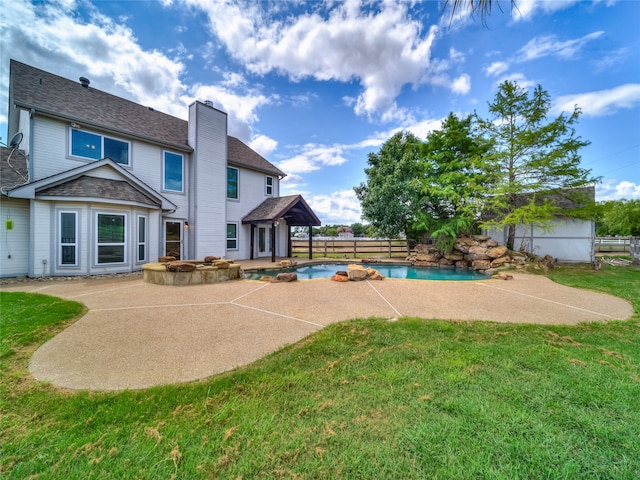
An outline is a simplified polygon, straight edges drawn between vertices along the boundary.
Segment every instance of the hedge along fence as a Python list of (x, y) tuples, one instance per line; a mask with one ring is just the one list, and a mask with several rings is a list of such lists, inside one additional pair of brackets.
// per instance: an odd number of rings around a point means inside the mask
[[(357, 239), (325, 239), (312, 241), (312, 250), (314, 256), (320, 256), (338, 258), (352, 258), (373, 257), (400, 258), (404, 259), (408, 254), (407, 244), (406, 240), (373, 239)], [(292, 239), (292, 254), (294, 257), (299, 256), (308, 256), (309, 252), (309, 239), (304, 240)]]

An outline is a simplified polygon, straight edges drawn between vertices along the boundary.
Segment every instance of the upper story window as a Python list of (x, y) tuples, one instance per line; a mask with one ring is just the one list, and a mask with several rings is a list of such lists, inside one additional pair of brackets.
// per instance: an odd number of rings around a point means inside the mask
[(271, 176), (266, 176), (265, 192), (267, 196), (273, 196), (274, 184), (274, 178)]
[(184, 181), (183, 183), (184, 173), (183, 156), (175, 153), (164, 151), (163, 178), (163, 189), (180, 192), (184, 192)]
[(99, 160), (105, 158), (109, 158), (118, 164), (130, 166), (130, 146), (129, 142), (81, 130), (71, 129), (71, 155), (94, 160)]
[(239, 199), (239, 169), (231, 167), (227, 167), (227, 199)]

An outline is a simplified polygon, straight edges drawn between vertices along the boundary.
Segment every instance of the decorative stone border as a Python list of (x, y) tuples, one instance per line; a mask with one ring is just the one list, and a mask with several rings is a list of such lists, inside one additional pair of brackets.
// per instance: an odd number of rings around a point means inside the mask
[(230, 261), (226, 261), (217, 265), (194, 260), (183, 260), (184, 263), (194, 264), (196, 268), (191, 271), (170, 271), (168, 268), (168, 263), (149, 263), (142, 266), (144, 274), (144, 281), (152, 284), (176, 286), (194, 285), (216, 283), (230, 280), (241, 279), (243, 274), (240, 264), (235, 264)]

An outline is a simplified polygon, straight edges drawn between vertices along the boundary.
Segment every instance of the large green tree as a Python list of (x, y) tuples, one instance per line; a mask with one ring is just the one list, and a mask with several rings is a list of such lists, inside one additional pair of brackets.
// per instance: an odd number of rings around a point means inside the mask
[(430, 133), (421, 148), (421, 176), (419, 180), (423, 207), (418, 216), (418, 227), (431, 233), (443, 250), (449, 250), (460, 233), (473, 233), (478, 221), (483, 197), (489, 192), (494, 181), (492, 168), (488, 161), (491, 143), (477, 134), (471, 116), (461, 119), (451, 112), (443, 122), (441, 128)]
[(576, 204), (586, 205), (588, 198), (577, 198), (584, 195), (584, 189), (579, 188), (596, 182), (588, 170), (581, 167), (579, 150), (590, 143), (576, 135), (575, 128), (581, 112), (577, 105), (569, 115), (563, 113), (554, 119), (549, 119), (550, 96), (539, 84), (530, 95), (527, 89), (518, 86), (516, 82), (506, 81), (500, 85), (494, 101), (489, 104), (490, 119), (478, 119), (479, 127), (493, 144), (491, 153), (488, 159), (494, 166), (496, 182), (491, 194), (484, 199), (485, 228), (508, 227), (507, 247), (514, 249), (516, 225), (521, 224), (532, 224), (544, 228), (549, 228), (553, 219), (559, 215), (583, 218), (594, 213), (588, 208), (578, 208), (566, 211), (553, 199), (559, 196), (568, 196)]
[(367, 181), (354, 188), (355, 193), (361, 204), (363, 218), (368, 220), (377, 234), (389, 238), (396, 238), (402, 234), (410, 238), (418, 238), (422, 232), (415, 230), (417, 212), (421, 210), (421, 187), (418, 180), (421, 174), (419, 161), (420, 157), (421, 141), (410, 132), (399, 132), (386, 141), (378, 152), (368, 153), (368, 166), (365, 170)]
[(621, 199), (623, 200), (609, 201), (601, 204), (602, 212), (601, 220), (597, 229), (597, 236), (640, 236), (640, 199), (630, 200)]

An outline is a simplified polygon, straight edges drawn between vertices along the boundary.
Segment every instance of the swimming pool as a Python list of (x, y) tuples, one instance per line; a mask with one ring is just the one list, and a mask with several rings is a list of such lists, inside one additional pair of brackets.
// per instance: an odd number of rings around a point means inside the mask
[[(362, 266), (366, 268), (370, 267), (375, 269), (383, 276), (387, 278), (393, 278), (423, 280), (484, 280), (491, 277), (487, 274), (465, 269), (422, 267), (418, 267), (410, 265), (388, 264), (379, 263), (371, 264), (362, 263)], [(330, 278), (339, 270), (347, 271), (347, 263), (322, 263), (302, 265), (290, 268), (280, 269), (273, 269), (245, 272), (245, 279), (258, 280), (263, 276), (275, 276), (279, 273), (288, 272), (295, 272), (300, 280)]]

